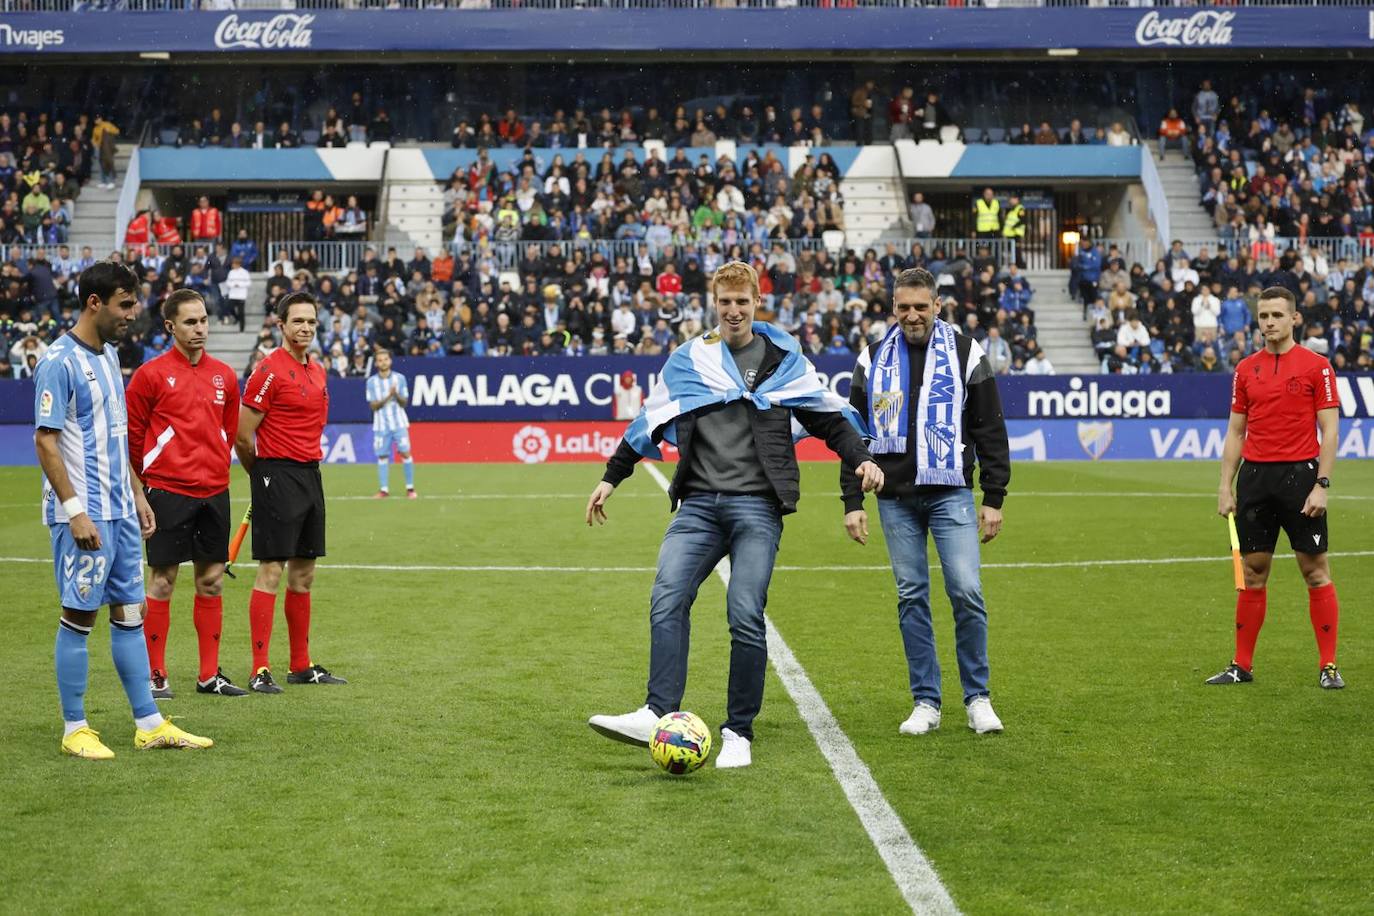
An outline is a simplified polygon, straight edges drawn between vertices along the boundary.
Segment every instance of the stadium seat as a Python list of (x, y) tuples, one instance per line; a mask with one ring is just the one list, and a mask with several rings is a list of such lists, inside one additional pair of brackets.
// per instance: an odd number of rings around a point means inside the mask
[(301, 136), (302, 144), (310, 146), (314, 146), (318, 141), (320, 137), (320, 130), (311, 128), (302, 131)]
[(940, 143), (949, 143), (958, 142), (960, 138), (960, 128), (956, 125), (945, 125), (940, 128)]
[(166, 146), (175, 145), (179, 136), (179, 131), (175, 128), (164, 128), (159, 131), (159, 139), (161, 144)]
[(993, 127), (985, 129), (984, 136), (987, 141), (993, 143), (1001, 143), (1006, 141), (1006, 129), (998, 127)]
[(724, 139), (726, 140), (718, 140), (715, 145), (715, 160), (718, 161), (722, 158), (727, 158), (732, 162), (736, 161), (737, 147), (735, 140)]
[(846, 237), (844, 232), (840, 230), (828, 230), (822, 233), (823, 244), (829, 253), (833, 256), (837, 258), (843, 254)]

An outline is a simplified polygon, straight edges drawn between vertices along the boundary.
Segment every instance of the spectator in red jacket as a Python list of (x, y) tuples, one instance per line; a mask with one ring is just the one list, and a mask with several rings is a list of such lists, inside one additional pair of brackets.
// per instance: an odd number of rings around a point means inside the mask
[(130, 222), (126, 230), (125, 244), (129, 246), (143, 246), (148, 244), (152, 230), (152, 224), (151, 211), (145, 210), (139, 212)]
[(201, 195), (196, 209), (191, 214), (191, 237), (193, 242), (205, 241), (212, 242), (218, 239), (222, 234), (223, 225), (221, 212), (210, 204), (209, 198)]
[(663, 272), (657, 277), (656, 288), (659, 295), (668, 298), (675, 298), (683, 292), (682, 278), (676, 271), (675, 265), (670, 261), (664, 264)]
[(522, 121), (518, 118), (514, 109), (508, 109), (504, 118), (498, 125), (497, 132), (503, 144), (509, 146), (519, 146), (524, 142), (526, 135), (526, 129)]
[(1164, 158), (1167, 145), (1174, 145), (1186, 154), (1186, 145), (1184, 139), (1189, 131), (1186, 123), (1179, 115), (1176, 109), (1171, 108), (1167, 116), (1161, 123), (1158, 133), (1159, 155), (1161, 162)]
[(911, 139), (910, 123), (914, 109), (914, 89), (910, 86), (904, 86), (900, 92), (889, 104), (889, 110), (890, 140)]

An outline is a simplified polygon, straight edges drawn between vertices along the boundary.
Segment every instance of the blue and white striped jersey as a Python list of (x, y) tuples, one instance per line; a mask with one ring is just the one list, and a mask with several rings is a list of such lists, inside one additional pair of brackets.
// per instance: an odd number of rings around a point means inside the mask
[[(107, 344), (98, 353), (69, 333), (60, 337), (40, 360), (35, 375), (35, 427), (60, 431), (59, 450), (69, 478), (92, 521), (108, 521), (130, 517), (136, 513), (128, 466), (127, 417), (123, 382), (115, 348)], [(64, 523), (69, 520), (45, 475), (43, 513), (46, 524)]]
[[(395, 400), (389, 400), (382, 408), (373, 412), (373, 431), (378, 433), (383, 432), (391, 432), (408, 428), (409, 422), (405, 409)], [(404, 398), (409, 398), (408, 382), (405, 376), (392, 370), (385, 380), (378, 373), (366, 379), (366, 397), (369, 403), (382, 399), (389, 392), (393, 385), (397, 386), (400, 394)]]

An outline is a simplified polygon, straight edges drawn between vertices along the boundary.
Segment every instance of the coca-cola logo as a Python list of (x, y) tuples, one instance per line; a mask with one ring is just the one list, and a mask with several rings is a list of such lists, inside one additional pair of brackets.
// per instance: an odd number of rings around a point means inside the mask
[(1235, 12), (1201, 11), (1191, 15), (1163, 17), (1156, 11), (1152, 10), (1143, 16), (1137, 25), (1135, 36), (1136, 43), (1141, 46), (1164, 45), (1178, 47), (1213, 47), (1230, 45), (1232, 38), (1231, 22), (1237, 17)]
[(316, 17), (310, 14), (283, 13), (267, 19), (243, 21), (235, 14), (228, 15), (219, 23), (214, 36), (215, 46), (220, 49), (277, 50), (311, 48), (313, 33), (310, 26)]

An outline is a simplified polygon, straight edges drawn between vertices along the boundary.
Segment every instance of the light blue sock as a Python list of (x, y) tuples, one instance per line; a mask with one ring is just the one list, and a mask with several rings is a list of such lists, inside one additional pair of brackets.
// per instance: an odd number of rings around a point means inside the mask
[(385, 491), (389, 490), (389, 460), (379, 458), (378, 463), (378, 472), (381, 490)]
[(404, 475), (407, 489), (414, 489), (414, 463), (412, 458), (405, 458), (403, 462)]
[(150, 667), (142, 624), (132, 627), (111, 621), (111, 650), (114, 664), (135, 717), (140, 718), (158, 714), (158, 709), (152, 696), (150, 682)]
[(84, 696), (87, 688), (89, 661), (87, 639), (90, 630), (64, 620), (59, 623), (55, 648), (55, 668), (64, 721), (71, 722), (85, 721)]

